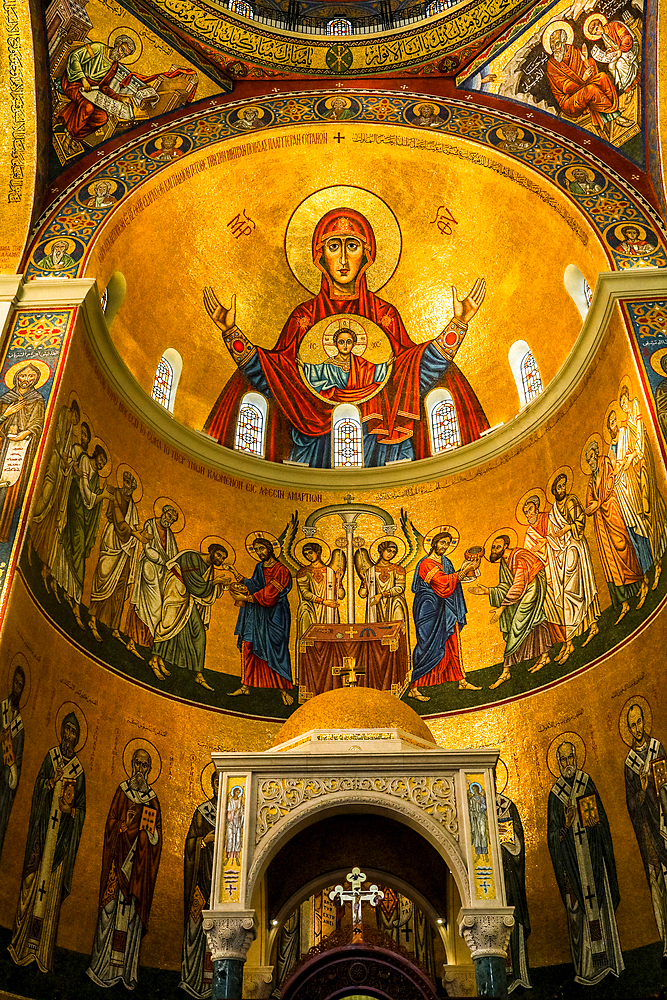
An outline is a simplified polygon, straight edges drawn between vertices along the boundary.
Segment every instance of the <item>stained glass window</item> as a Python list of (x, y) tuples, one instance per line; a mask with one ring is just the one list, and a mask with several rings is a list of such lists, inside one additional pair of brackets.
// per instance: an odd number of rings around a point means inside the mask
[(101, 296), (101, 300), (102, 312), (106, 312), (107, 305), (108, 301), (108, 285), (104, 290)]
[(593, 292), (591, 288), (586, 279), (583, 279), (584, 292), (585, 298), (589, 308), (592, 302)]
[(532, 352), (528, 351), (523, 357), (521, 361), (521, 376), (525, 403), (529, 402), (541, 393), (543, 388), (540, 372)]
[(363, 468), (363, 443), (361, 423), (358, 412), (355, 407), (350, 404), (343, 404), (334, 410), (333, 427), (333, 467)]
[(326, 30), (328, 36), (329, 35), (340, 36), (352, 34), (352, 23), (350, 20), (343, 18), (335, 18), (328, 22)]
[(433, 16), (447, 9), (449, 5), (445, 0), (434, 0), (426, 7), (426, 16), (428, 17)]
[(167, 408), (170, 407), (171, 396), (173, 381), (173, 368), (163, 355), (158, 365), (151, 394), (152, 398)]
[(237, 422), (235, 440), (235, 449), (260, 457), (264, 456), (264, 446), (266, 415), (266, 400), (257, 393), (248, 393), (243, 399), (239, 411)]
[(230, 0), (229, 5), (229, 9), (234, 12), (248, 18), (253, 18), (254, 14), (253, 9), (250, 4), (245, 1), (247, 0)]
[(459, 447), (461, 443), (460, 431), (455, 406), (450, 396), (442, 399), (433, 406), (430, 412), (431, 432), (432, 445), (434, 454), (443, 451)]

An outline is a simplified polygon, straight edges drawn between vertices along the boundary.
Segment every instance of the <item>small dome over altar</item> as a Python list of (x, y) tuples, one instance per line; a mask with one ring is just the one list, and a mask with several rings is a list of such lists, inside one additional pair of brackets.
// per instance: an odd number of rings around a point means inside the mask
[(388, 751), (398, 749), (396, 744), (400, 742), (402, 750), (419, 749), (433, 749), (437, 746), (429, 728), (414, 710), (389, 692), (353, 686), (326, 692), (307, 701), (287, 720), (276, 735), (272, 750), (327, 753), (352, 749), (368, 752), (383, 750)]

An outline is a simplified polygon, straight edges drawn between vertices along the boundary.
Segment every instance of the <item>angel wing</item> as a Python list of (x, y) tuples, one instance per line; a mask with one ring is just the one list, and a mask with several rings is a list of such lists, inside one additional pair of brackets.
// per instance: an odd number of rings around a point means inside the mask
[(407, 552), (400, 564), (408, 571), (413, 568), (417, 563), (423, 553), (423, 547), (424, 535), (416, 528), (414, 524), (409, 518), (406, 510), (401, 507), (400, 519), (401, 527), (407, 543)]
[(354, 563), (357, 574), (362, 582), (365, 580), (366, 573), (374, 564), (367, 549), (363, 547), (356, 550), (354, 554)]
[(296, 576), (301, 566), (294, 554), (294, 546), (299, 524), (298, 513), (296, 510), (290, 520), (281, 534), (278, 538), (281, 548), (281, 555), (279, 561), (288, 568), (292, 575)]

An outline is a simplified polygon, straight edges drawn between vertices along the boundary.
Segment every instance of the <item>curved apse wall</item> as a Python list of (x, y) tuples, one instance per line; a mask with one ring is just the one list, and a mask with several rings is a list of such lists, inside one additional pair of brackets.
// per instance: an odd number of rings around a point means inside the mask
[[(646, 489), (665, 494), (662, 446), (650, 419), (653, 409), (644, 387), (658, 387), (653, 375), (637, 367), (623, 314), (615, 307), (604, 337), (569, 394), (555, 392), (580, 326), (576, 309), (562, 285), (562, 260), (552, 277), (563, 298), (563, 342), (553, 348), (545, 393), (513, 425), (458, 453), (372, 479), (372, 470), (346, 474), (345, 489), (333, 489), (325, 473), (238, 459), (180, 427), (181, 449), (165, 422), (140, 419), (151, 405), (127, 371), (111, 383), (102, 327), (89, 308), (80, 316), (60, 390), (36, 496), (33, 519), (1, 639), (9, 676), (19, 658), (27, 675), (22, 712), (26, 747), (2, 857), (0, 924), (11, 928), (19, 895), (32, 794), (40, 768), (70, 707), (84, 724), (78, 753), (86, 775), (86, 807), (68, 895), (61, 908), (57, 942), (86, 967), (98, 916), (104, 824), (113, 796), (138, 745), (149, 750), (162, 823), (162, 851), (141, 965), (178, 971), (180, 967), (183, 845), (192, 814), (209, 792), (199, 780), (211, 749), (259, 749), (270, 745), (280, 723), (302, 699), (335, 683), (325, 650), (298, 649), (297, 640), (309, 623), (308, 559), (304, 554), (304, 522), (328, 504), (360, 505), (354, 551), (375, 562), (383, 535), (376, 507), (395, 525), (396, 561), (405, 570), (404, 605), (397, 601), (395, 613), (407, 626), (390, 660), (379, 659), (367, 677), (401, 695), (427, 719), (438, 741), (445, 746), (499, 746), (508, 777), (507, 792), (517, 804), (526, 831), (528, 900), (533, 918), (530, 959), (535, 966), (568, 962), (567, 930), (546, 843), (546, 799), (555, 779), (546, 765), (549, 746), (565, 732), (576, 732), (578, 748), (605, 804), (616, 849), (621, 900), (617, 915), (621, 944), (627, 952), (656, 940), (657, 933), (642, 862), (621, 792), (625, 755), (617, 723), (628, 698), (640, 697), (658, 726), (665, 711), (658, 670), (664, 659), (664, 598), (667, 581), (650, 569), (646, 595), (639, 577), (630, 582), (627, 613), (613, 603), (607, 583), (610, 565), (596, 521), (585, 447), (593, 438), (604, 456), (612, 445), (612, 410), (622, 423), (621, 386), (642, 415), (655, 475), (644, 461)], [(537, 657), (509, 665), (510, 676), (500, 684), (507, 647), (487, 597), (464, 586), (465, 626), (460, 629), (460, 660), (474, 689), (460, 690), (456, 682), (415, 684), (424, 701), (411, 697), (406, 681), (417, 639), (411, 588), (424, 539), (446, 529), (453, 540), (448, 556), (457, 570), (468, 550), (504, 534), (521, 547), (540, 530), (527, 522), (526, 501), (537, 496), (537, 515), (547, 515), (555, 501), (550, 488), (563, 472), (567, 494), (590, 510), (583, 522), (591, 574), (588, 629), (572, 636), (573, 648), (566, 660), (546, 611), (547, 632), (554, 641), (549, 662), (532, 674)], [(168, 507), (174, 515), (163, 549), (190, 551), (193, 567), (211, 543), (225, 546), (226, 561), (247, 580), (257, 571), (256, 537), (266, 538), (285, 561), (284, 616), (276, 641), (276, 671), (253, 674), (245, 694), (236, 633), (239, 615), (230, 569), (206, 569), (210, 585), (198, 612), (202, 627), (191, 639), (188, 662), (204, 668), (198, 672), (179, 666), (177, 642), (152, 667), (147, 628), (149, 587), (134, 587), (160, 561), (154, 523)], [(188, 246), (190, 296), (145, 296), (162, 307), (161, 319), (132, 309), (131, 255), (113, 249), (133, 218), (146, 218), (153, 200), (120, 203), (88, 265), (101, 284), (117, 268), (129, 278), (127, 307), (114, 323), (113, 338), (133, 374), (151, 390), (140, 371), (142, 321), (150, 338), (166, 325), (199, 336), (205, 320), (199, 298), (218, 233), (203, 263)], [(46, 504), (51, 460), (62, 448), (74, 399), (80, 412), (68, 445), (101, 455), (94, 490), (107, 490), (82, 537), (69, 504), (74, 472), (52, 476), (60, 506)], [(603, 236), (614, 264), (632, 263), (616, 247), (601, 205), (579, 203), (550, 184), (545, 191), (589, 238), (589, 250), (577, 259), (590, 280), (606, 263), (593, 227)], [(222, 386), (233, 369), (182, 348), (162, 331), (160, 349), (173, 342), (185, 358), (181, 392), (192, 408), (186, 423), (196, 424), (197, 389)], [(339, 615), (345, 622), (351, 600), (356, 621), (375, 626), (359, 570), (343, 576)], [(326, 563), (340, 545), (341, 518), (334, 514), (317, 521), (316, 536)], [(414, 240), (412, 264), (405, 249), (405, 281), (391, 296), (401, 306), (428, 264)], [(494, 286), (504, 297), (508, 344), (526, 332), (508, 329), (512, 299), (523, 294), (520, 275), (501, 278), (496, 271)], [(36, 242), (31, 274), (39, 273), (40, 253), (67, 217), (67, 205), (43, 227)], [(112, 531), (117, 506), (131, 530), (124, 542), (127, 560), (113, 555)], [(304, 296), (286, 274), (276, 292), (285, 316)], [(145, 140), (127, 153), (148, 175), (157, 170)], [(450, 257), (478, 273), (468, 234)], [(169, 645), (174, 622), (165, 620), (159, 602), (151, 628)], [(527, 180), (528, 168), (490, 150), (489, 160)], [(499, 580), (498, 565), (484, 559), (477, 584), (492, 588)], [(490, 408), (507, 405), (503, 393), (493, 393), (492, 359), (485, 377)], [(151, 281), (172, 279), (160, 261), (143, 269)], [(568, 240), (575, 230), (554, 210), (554, 227)], [(73, 550), (79, 542), (78, 587), (70, 578)], [(372, 122), (368, 134), (391, 135), (390, 127)], [(187, 365), (203, 365), (188, 390)], [(270, 347), (276, 326), (272, 314), (264, 330)], [(530, 164), (534, 166), (550, 139), (541, 138)], [(660, 559), (660, 532), (653, 538), (652, 562)], [(95, 234), (106, 221), (103, 211), (90, 224)], [(495, 124), (484, 124), (488, 152)], [(184, 140), (195, 144), (196, 119)], [(178, 614), (177, 583), (173, 579), (173, 610)], [(653, 264), (662, 261), (657, 235)]]

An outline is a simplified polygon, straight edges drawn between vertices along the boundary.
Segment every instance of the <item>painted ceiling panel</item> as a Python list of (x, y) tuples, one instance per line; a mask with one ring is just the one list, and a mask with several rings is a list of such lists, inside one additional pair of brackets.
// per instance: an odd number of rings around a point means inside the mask
[(534, 7), (529, 18), (514, 26), (488, 48), (459, 81), (468, 90), (491, 94), (537, 108), (590, 133), (616, 148), (643, 169), (646, 160), (643, 130), (644, 108), (643, 86), (644, 46), (647, 32), (642, 4), (636, 0), (557, 0), (547, 6)]
[(113, 0), (53, 0), (46, 11), (52, 114), (52, 138), (51, 171), (56, 174), (90, 151), (144, 123), (198, 100), (221, 93), (224, 87)]

